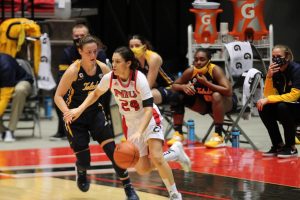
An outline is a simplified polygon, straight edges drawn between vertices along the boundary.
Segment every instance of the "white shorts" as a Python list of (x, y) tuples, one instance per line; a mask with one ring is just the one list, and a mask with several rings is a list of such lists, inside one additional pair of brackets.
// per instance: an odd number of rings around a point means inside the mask
[[(139, 140), (134, 142), (134, 143), (138, 148), (140, 153), (140, 157), (147, 155), (148, 155), (148, 146), (147, 141), (150, 139), (158, 139), (164, 141), (163, 127), (161, 121), (160, 123), (156, 121), (155, 120), (153, 116), (150, 121), (148, 126), (143, 134), (142, 139)], [(127, 132), (127, 138), (128, 138), (135, 133), (135, 132), (141, 123), (141, 118), (137, 118), (139, 119), (124, 119), (126, 120)]]

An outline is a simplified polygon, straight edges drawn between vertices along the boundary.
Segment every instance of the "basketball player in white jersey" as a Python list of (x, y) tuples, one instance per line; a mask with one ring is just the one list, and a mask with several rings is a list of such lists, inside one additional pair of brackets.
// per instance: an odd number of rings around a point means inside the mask
[(156, 167), (162, 179), (168, 190), (171, 200), (182, 200), (181, 194), (177, 190), (172, 171), (167, 161), (179, 161), (185, 171), (190, 171), (190, 161), (187, 155), (186, 155), (180, 142), (174, 143), (167, 152), (163, 153), (163, 145), (164, 137), (161, 123), (162, 117), (157, 107), (153, 102), (153, 97), (147, 80), (144, 74), (137, 70), (138, 63), (132, 51), (127, 47), (121, 47), (116, 49), (112, 58), (112, 63), (113, 67), (112, 72), (104, 75), (96, 89), (90, 93), (83, 103), (77, 108), (71, 110), (64, 116), (66, 123), (71, 123), (79, 117), (83, 111), (96, 101), (100, 96), (110, 89), (119, 107), (119, 110), (125, 119), (127, 130), (127, 134), (128, 140), (134, 143), (139, 148), (140, 154), (140, 158), (135, 168), (140, 175), (151, 172)]

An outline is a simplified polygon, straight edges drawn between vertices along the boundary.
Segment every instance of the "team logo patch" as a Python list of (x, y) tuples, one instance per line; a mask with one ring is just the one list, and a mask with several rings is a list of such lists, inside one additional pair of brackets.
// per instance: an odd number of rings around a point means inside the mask
[(85, 78), (84, 77), (83, 73), (79, 73), (79, 78), (81, 79)]
[(155, 126), (153, 129), (154, 134), (155, 133), (159, 133), (161, 131), (161, 127), (159, 126)]
[(101, 74), (103, 73), (99, 74), (99, 78), (102, 79), (103, 78), (103, 74)]

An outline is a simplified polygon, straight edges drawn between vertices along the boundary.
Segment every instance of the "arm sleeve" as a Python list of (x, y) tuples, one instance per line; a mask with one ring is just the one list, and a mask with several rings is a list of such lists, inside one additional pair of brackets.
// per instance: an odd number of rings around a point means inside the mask
[(0, 91), (0, 116), (2, 116), (7, 107), (9, 101), (12, 96), (13, 90), (14, 92), (14, 87), (4, 87), (6, 88), (1, 88)]
[(278, 93), (276, 89), (276, 88), (273, 87), (273, 82), (272, 78), (266, 78), (265, 82), (264, 91), (264, 96), (267, 97), (271, 95), (277, 95)]
[(153, 107), (154, 100), (152, 96), (151, 98), (144, 100), (143, 101), (143, 107)]
[(271, 103), (282, 102), (293, 102), (297, 101), (300, 97), (300, 90), (295, 88), (293, 88), (292, 87), (291, 92), (285, 94), (279, 95), (270, 95), (267, 97), (269, 102)]
[(153, 97), (152, 94), (150, 87), (147, 80), (146, 76), (140, 72), (138, 72), (136, 86), (137, 91), (141, 94), (142, 100), (146, 100)]

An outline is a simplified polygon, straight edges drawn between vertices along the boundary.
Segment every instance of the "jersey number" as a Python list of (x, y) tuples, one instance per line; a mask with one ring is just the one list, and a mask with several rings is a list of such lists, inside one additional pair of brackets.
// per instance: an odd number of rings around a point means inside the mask
[(137, 111), (141, 108), (140, 107), (137, 101), (135, 100), (128, 101), (126, 100), (120, 100), (121, 102), (122, 109), (125, 111), (130, 111), (130, 108), (132, 108), (136, 111)]

